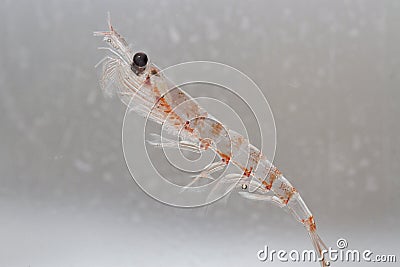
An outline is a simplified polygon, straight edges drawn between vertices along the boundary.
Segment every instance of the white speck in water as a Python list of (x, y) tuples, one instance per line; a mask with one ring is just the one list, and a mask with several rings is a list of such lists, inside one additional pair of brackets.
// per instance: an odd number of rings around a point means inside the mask
[(95, 103), (97, 95), (98, 90), (91, 90), (88, 95), (87, 98), (87, 102), (89, 105), (93, 105)]
[(352, 146), (353, 150), (359, 150), (361, 147), (361, 140), (359, 136), (358, 135), (354, 135), (353, 137)]
[(324, 68), (319, 68), (317, 71), (317, 75), (320, 77), (325, 77), (326, 76), (326, 72)]
[(242, 30), (246, 30), (250, 28), (250, 23), (249, 18), (245, 16), (245, 17), (242, 18), (240, 26)]
[(354, 38), (358, 36), (359, 34), (359, 32), (357, 28), (352, 28), (354, 29), (349, 30), (348, 34), (349, 36)]
[(180, 42), (181, 38), (179, 33), (177, 29), (174, 27), (170, 27), (169, 30), (169, 34), (172, 42), (176, 44)]
[(111, 182), (113, 181), (113, 177), (111, 173), (105, 172), (103, 175), (103, 180), (107, 182)]
[(292, 81), (287, 85), (293, 88), (297, 88), (296, 89), (300, 87), (300, 82), (299, 84), (298, 80), (294, 80)]
[(290, 8), (286, 8), (283, 10), (283, 14), (285, 18), (288, 18), (292, 16), (292, 10)]
[(297, 109), (297, 105), (293, 103), (290, 103), (288, 107), (289, 107), (289, 111), (291, 112), (295, 112)]
[(366, 190), (370, 192), (374, 192), (378, 190), (378, 186), (376, 180), (376, 178), (374, 177), (367, 177), (365, 185), (366, 185)]
[(206, 26), (208, 39), (212, 41), (215, 40), (217, 40), (220, 36), (218, 29), (218, 25), (213, 21), (212, 20), (208, 20), (207, 22), (206, 20)]
[(360, 161), (359, 165), (361, 166), (359, 167), (367, 167), (370, 163), (370, 162), (368, 158), (362, 158)]
[(54, 158), (54, 160), (61, 160), (63, 157), (63, 155), (55, 155)]
[(291, 58), (287, 58), (283, 60), (282, 63), (282, 67), (285, 71), (286, 70), (292, 69), (291, 68), (293, 64), (293, 63)]
[(347, 182), (347, 186), (350, 188), (354, 188), (355, 186), (355, 181), (351, 179), (350, 178)]
[(347, 170), (347, 174), (350, 176), (354, 176), (356, 173), (356, 169), (352, 168), (350, 168)]
[(138, 223), (142, 221), (142, 219), (140, 215), (141, 214), (135, 213), (133, 213), (130, 217), (131, 222), (136, 223)]
[(92, 170), (92, 169), (91, 165), (79, 159), (76, 159), (74, 163), (75, 167), (79, 170), (83, 172), (91, 172)]
[(197, 43), (200, 39), (199, 35), (195, 34), (193, 34), (189, 36), (189, 42), (192, 43)]

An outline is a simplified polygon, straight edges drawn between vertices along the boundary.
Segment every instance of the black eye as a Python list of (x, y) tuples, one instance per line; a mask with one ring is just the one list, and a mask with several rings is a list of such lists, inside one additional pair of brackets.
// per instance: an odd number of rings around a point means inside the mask
[(131, 65), (131, 70), (136, 74), (138, 75), (142, 73), (145, 69), (148, 62), (148, 58), (146, 54), (142, 52), (137, 52), (133, 57), (133, 61)]
[(148, 58), (146, 54), (142, 52), (137, 52), (133, 57), (133, 61), (131, 65), (131, 70), (136, 73), (135, 74), (139, 75), (140, 74), (145, 70), (148, 60)]
[(145, 67), (148, 61), (148, 58), (146, 54), (142, 52), (139, 52), (135, 54), (133, 58), (133, 64), (139, 67)]

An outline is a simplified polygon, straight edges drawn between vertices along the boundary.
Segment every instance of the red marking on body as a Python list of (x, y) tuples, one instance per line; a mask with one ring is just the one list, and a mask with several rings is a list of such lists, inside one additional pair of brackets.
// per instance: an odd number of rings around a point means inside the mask
[(192, 122), (193, 126), (199, 130), (200, 131), (203, 126), (204, 128), (204, 122), (206, 118), (207, 117), (202, 116), (195, 118)]
[(258, 162), (258, 161), (261, 157), (261, 152), (257, 150), (251, 149), (250, 151), (250, 155), (251, 159), (255, 160), (254, 161)]
[(307, 225), (308, 226), (310, 231), (312, 232), (316, 231), (316, 226), (313, 216), (311, 216), (305, 220), (303, 218), (302, 223)]
[(184, 126), (185, 127), (183, 128), (191, 133), (195, 132), (194, 131), (194, 129), (190, 127), (190, 122), (188, 121), (186, 121)]
[(284, 183), (281, 183), (279, 189), (283, 190), (285, 192), (285, 196), (281, 197), (281, 198), (286, 205), (297, 190), (292, 186)]
[(273, 185), (268, 184), (264, 179), (262, 182), (262, 183), (268, 191), (269, 190), (270, 190), (272, 186)]
[(266, 189), (269, 190), (271, 189), (274, 182), (277, 178), (277, 177), (274, 172), (270, 172), (269, 175), (268, 179), (269, 181), (268, 183), (264, 181), (265, 183), (266, 184), (262, 183), (264, 184)]
[(282, 199), (284, 204), (288, 204), (289, 201), (293, 194), (293, 193), (290, 194), (286, 197), (288, 198), (280, 198)]
[(205, 139), (200, 138), (200, 148), (205, 149), (203, 150), (207, 150), (210, 146), (212, 142), (212, 140), (207, 138)]
[(275, 175), (278, 176), (282, 175), (283, 174), (279, 171), (280, 170), (275, 167), (274, 170)]
[(163, 108), (165, 113), (167, 113), (167, 114), (172, 112), (172, 109), (168, 102), (166, 100), (164, 96), (161, 97), (161, 95), (157, 87), (155, 86), (154, 85), (153, 90), (155, 94), (158, 98), (159, 105)]
[(223, 128), (222, 124), (217, 122), (215, 123), (213, 123), (212, 126), (212, 133), (214, 136), (218, 136), (222, 130)]
[(244, 138), (241, 136), (239, 136), (237, 140), (239, 145), (240, 145), (244, 142)]
[[(158, 97), (158, 102), (157, 107), (159, 108), (170, 117), (170, 119), (175, 121), (174, 124), (177, 128), (178, 127), (183, 124), (182, 123), (183, 121), (179, 115), (174, 112), (173, 111), (170, 105), (166, 100), (164, 96), (161, 97), (161, 94), (157, 86), (153, 86), (153, 91), (156, 97)], [(146, 77), (146, 81), (151, 79), (147, 79)]]
[(163, 106), (164, 112), (168, 114), (172, 112), (172, 108), (171, 107), (165, 99), (166, 98), (163, 97), (159, 98), (160, 104), (162, 108)]
[(248, 177), (250, 176), (253, 169), (253, 167), (250, 167), (250, 169), (244, 168), (244, 174), (242, 174)]
[(265, 187), (265, 189), (270, 190), (271, 190), (273, 184), (278, 177), (282, 175), (281, 173), (276, 167), (272, 166), (268, 174), (268, 182), (264, 180), (262, 183)]
[(231, 158), (229, 158), (231, 157), (221, 152), (217, 151), (217, 152), (221, 157), (222, 162), (226, 162), (224, 163), (228, 164)]
[[(149, 75), (147, 75), (147, 76), (144, 83), (148, 86), (151, 86), (151, 80)], [(157, 88), (156, 86), (155, 88)]]
[(150, 72), (151, 75), (155, 75), (159, 76), (158, 71), (157, 69), (153, 68), (152, 68)]
[(244, 138), (241, 136), (237, 136), (239, 137), (235, 137), (232, 139), (232, 143), (237, 149), (240, 148), (244, 141)]

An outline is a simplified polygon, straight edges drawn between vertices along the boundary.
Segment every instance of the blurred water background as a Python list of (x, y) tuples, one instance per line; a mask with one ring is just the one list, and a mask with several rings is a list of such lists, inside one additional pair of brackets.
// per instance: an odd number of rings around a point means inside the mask
[[(166, 206), (147, 196), (133, 181), (126, 167), (121, 147), (121, 125), (125, 110), (117, 98), (105, 98), (100, 91), (94, 66), (103, 54), (96, 49), (102, 43), (91, 35), (93, 30), (106, 30), (106, 12), (110, 10), (114, 25), (136, 49), (145, 51), (160, 68), (191, 60), (210, 60), (228, 64), (244, 72), (257, 83), (269, 101), (275, 117), (277, 132), (277, 148), (275, 162), (297, 188), (315, 215), (321, 235), (328, 244), (333, 246), (339, 237), (347, 238), (351, 249), (372, 249), (375, 253), (399, 255), (400, 153), (400, 1), (394, 1), (227, 1), (2, 1), (0, 5), (0, 122), (1, 128), (0, 171), (0, 266), (10, 267), (19, 266), (245, 266), (280, 266), (284, 263), (261, 263), (255, 254), (266, 245), (276, 249), (308, 249), (312, 247), (304, 229), (283, 211), (265, 203), (252, 202), (234, 194), (227, 203), (217, 203), (208, 209), (182, 209)], [(346, 266), (350, 263), (336, 263), (335, 266)], [(309, 266), (308, 262), (292, 266)]]

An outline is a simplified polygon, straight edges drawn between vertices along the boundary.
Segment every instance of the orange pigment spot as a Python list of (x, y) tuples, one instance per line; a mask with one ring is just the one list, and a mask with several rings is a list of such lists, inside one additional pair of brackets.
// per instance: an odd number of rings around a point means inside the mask
[(286, 196), (281, 198), (285, 204), (287, 204), (293, 195), (296, 191), (296, 189), (292, 186), (288, 185), (284, 183), (281, 183), (279, 188), (285, 192)]
[(148, 74), (147, 76), (144, 83), (146, 84), (144, 85), (151, 86), (151, 82), (150, 77)]
[(275, 175), (278, 176), (282, 175), (282, 174), (276, 167), (274, 170)]
[(151, 69), (150, 73), (152, 74), (150, 75), (155, 75), (159, 76), (158, 73), (157, 69), (153, 68), (154, 69)]
[(190, 124), (189, 121), (186, 121), (184, 127), (184, 129), (190, 132), (191, 133), (195, 132), (193, 131), (195, 130), (188, 125)]
[(212, 127), (212, 134), (216, 136), (218, 136), (222, 130), (223, 128), (223, 126), (219, 123), (217, 122), (213, 124)]
[(244, 170), (244, 174), (242, 174), (248, 177), (250, 176), (252, 171), (253, 167), (250, 167), (250, 169), (245, 168)]
[[(161, 95), (159, 90), (156, 85), (155, 87), (154, 85), (153, 90), (154, 94), (158, 97), (159, 97), (157, 107), (162, 109), (164, 113), (169, 114), (170, 118), (173, 120), (175, 120), (175, 123), (173, 123), (177, 126), (180, 126), (182, 122), (182, 119), (175, 113), (173, 111), (171, 107), (164, 97), (160, 97)], [(147, 79), (145, 80), (149, 80), (151, 79)]]
[(310, 231), (314, 232), (312, 231), (316, 231), (316, 226), (313, 216), (310, 216), (308, 219), (304, 220), (304, 219), (302, 220), (303, 224), (305, 224), (309, 226), (310, 230)]
[(203, 150), (207, 150), (210, 146), (211, 144), (211, 140), (209, 139), (200, 139), (201, 145), (200, 143), (200, 148), (205, 149)]
[(228, 164), (230, 160), (230, 157), (227, 155), (221, 152), (218, 152), (218, 153), (221, 157), (222, 162), (226, 162), (224, 163)]
[(275, 174), (271, 172), (269, 175), (269, 184), (267, 184), (266, 189), (270, 190), (272, 187), (272, 185), (276, 179), (277, 178)]
[(262, 183), (268, 191), (269, 190), (270, 190), (272, 186), (272, 184), (268, 184), (265, 180), (263, 181), (262, 182)]

